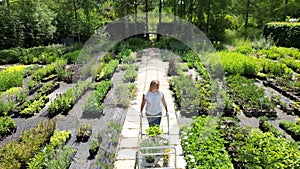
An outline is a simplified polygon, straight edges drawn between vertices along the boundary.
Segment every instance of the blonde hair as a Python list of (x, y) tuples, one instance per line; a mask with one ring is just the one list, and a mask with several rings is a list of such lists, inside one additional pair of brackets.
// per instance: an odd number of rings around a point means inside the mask
[(156, 85), (160, 85), (159, 81), (157, 80), (152, 80), (150, 84), (149, 91), (153, 91), (153, 89)]

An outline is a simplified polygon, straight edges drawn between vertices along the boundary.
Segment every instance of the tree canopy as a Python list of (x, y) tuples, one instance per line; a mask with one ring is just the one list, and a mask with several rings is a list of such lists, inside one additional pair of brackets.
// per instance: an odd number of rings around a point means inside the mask
[(187, 20), (196, 25), (213, 41), (220, 41), (224, 40), (225, 30), (230, 29), (241, 32), (245, 37), (252, 33), (253, 29), (261, 31), (264, 25), (271, 21), (285, 21), (290, 18), (300, 18), (300, 0), (267, 0), (263, 1), (259, 0), (194, 0), (105, 0), (48, 0), (44, 1), (40, 0), (0, 0), (0, 34), (2, 38), (0, 40), (0, 49), (5, 49), (13, 47), (30, 47), (55, 43), (62, 43), (70, 39), (79, 42), (85, 42), (94, 32), (98, 28), (118, 18), (131, 14), (142, 12), (149, 12), (153, 11), (173, 14)]

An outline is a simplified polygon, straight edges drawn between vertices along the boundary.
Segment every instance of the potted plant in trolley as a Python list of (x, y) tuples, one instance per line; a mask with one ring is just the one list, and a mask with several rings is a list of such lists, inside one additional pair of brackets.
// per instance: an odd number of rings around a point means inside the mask
[(94, 159), (94, 158), (97, 153), (99, 149), (99, 143), (97, 139), (93, 139), (90, 143), (89, 146), (89, 150), (90, 158), (93, 159)]
[(92, 133), (92, 125), (90, 124), (84, 123), (84, 125), (83, 123), (77, 131), (76, 137), (78, 142), (82, 141), (83, 142), (87, 142)]
[[(164, 156), (164, 154), (167, 150), (169, 148), (160, 148), (163, 146), (167, 146), (169, 145), (169, 141), (165, 138), (160, 135), (163, 133), (159, 126), (157, 124), (156, 126), (152, 126), (147, 129), (146, 132), (146, 137), (144, 137), (141, 141), (141, 145), (140, 143), (142, 157), (141, 164), (141, 166), (149, 168), (155, 167), (159, 167), (160, 166), (159, 163), (161, 161), (162, 157), (167, 157), (162, 159), (168, 159), (168, 157), (166, 156)], [(155, 154), (157, 153), (161, 153), (161, 155)]]

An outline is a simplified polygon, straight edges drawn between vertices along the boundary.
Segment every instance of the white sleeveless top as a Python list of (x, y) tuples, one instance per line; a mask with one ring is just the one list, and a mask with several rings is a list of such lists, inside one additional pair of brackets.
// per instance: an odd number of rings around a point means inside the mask
[(156, 92), (152, 92), (148, 91), (145, 95), (146, 101), (146, 110), (147, 114), (153, 115), (157, 115), (158, 113), (162, 112), (162, 107), (161, 100), (164, 96), (164, 94), (160, 91)]

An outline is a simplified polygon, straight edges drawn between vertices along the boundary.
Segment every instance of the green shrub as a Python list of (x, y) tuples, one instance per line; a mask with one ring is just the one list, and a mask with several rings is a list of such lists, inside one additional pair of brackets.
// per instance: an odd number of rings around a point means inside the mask
[(198, 116), (190, 126), (184, 127), (181, 133), (182, 145), (184, 153), (184, 157), (187, 162), (187, 167), (190, 168), (205, 169), (213, 167), (223, 169), (233, 169), (233, 164), (231, 163), (231, 159), (228, 153), (225, 149), (225, 140), (222, 139), (220, 130), (218, 130), (218, 118), (210, 116)]
[(20, 56), (22, 56), (22, 54), (23, 50), (20, 48), (11, 48), (13, 49), (1, 50), (0, 53), (0, 64), (7, 64), (18, 63), (19, 61)]
[(298, 22), (293, 23), (285, 22), (270, 22), (272, 23), (268, 23), (265, 25), (263, 33), (265, 37), (269, 37), (270, 36), (276, 44), (276, 45), (286, 47), (293, 47), (300, 48), (300, 23)]
[(77, 51), (70, 52), (63, 55), (62, 58), (67, 60), (68, 65), (69, 64), (77, 62), (77, 59), (81, 51), (82, 50), (75, 50)]
[(23, 83), (24, 78), (21, 72), (13, 71), (14, 72), (8, 71), (1, 71), (0, 74), (0, 92), (6, 91), (7, 90), (12, 87), (21, 87)]
[(219, 53), (224, 70), (229, 75), (236, 75), (238, 74), (243, 75), (247, 77), (255, 77), (261, 68), (256, 58), (239, 53), (235, 52), (219, 52)]
[(299, 144), (288, 139), (275, 137), (272, 133), (268, 132), (264, 133), (257, 129), (253, 129), (250, 135), (246, 137), (245, 141), (242, 143), (235, 143), (236, 145), (243, 144), (237, 150), (236, 160), (243, 165), (244, 168), (281, 168), (285, 169), (294, 168), (298, 168), (300, 164), (299, 157), (300, 153), (299, 148)]

